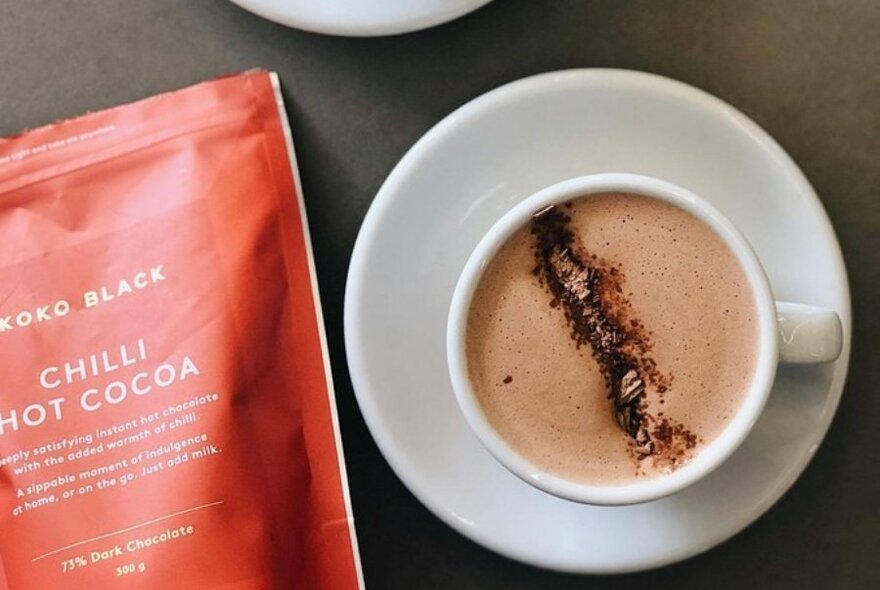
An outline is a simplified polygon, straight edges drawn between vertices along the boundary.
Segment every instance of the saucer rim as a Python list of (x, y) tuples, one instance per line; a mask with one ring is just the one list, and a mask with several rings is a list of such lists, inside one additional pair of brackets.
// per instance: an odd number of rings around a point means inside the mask
[[(397, 476), (415, 497), (438, 518), (464, 536), (499, 554), (524, 563), (555, 571), (584, 574), (611, 574), (644, 571), (679, 562), (709, 550), (737, 534), (764, 515), (800, 477), (824, 440), (839, 406), (848, 372), (851, 348), (851, 295), (847, 273), (840, 245), (829, 218), (816, 193), (799, 167), (771, 135), (744, 114), (719, 98), (691, 85), (659, 75), (632, 70), (600, 68), (579, 68), (543, 73), (515, 80), (478, 96), (451, 112), (420, 137), (395, 166), (378, 191), (363, 221), (352, 253), (346, 285), (344, 309), (345, 348), (350, 377), (358, 404), (368, 428), (383, 456)], [(384, 437), (384, 415), (363, 391), (368, 390), (366, 375), (368, 363), (356, 343), (363, 340), (356, 309), (364, 287), (369, 261), (365, 255), (380, 228), (380, 223), (398, 199), (406, 197), (398, 188), (409, 175), (417, 172), (436, 144), (441, 144), (474, 118), (500, 104), (534, 97), (549, 86), (572, 85), (566, 90), (577, 92), (580, 85), (591, 82), (619, 87), (630, 85), (652, 92), (669, 95), (731, 119), (739, 126), (773, 158), (775, 165), (787, 174), (802, 197), (798, 205), (808, 207), (817, 221), (833, 265), (841, 306), (838, 310), (844, 333), (843, 348), (835, 366), (820, 424), (815, 428), (814, 443), (809, 450), (798, 457), (790, 476), (776, 484), (764, 501), (734, 524), (721, 529), (701, 547), (682, 546), (658, 557), (633, 561), (626, 565), (586, 566), (562, 559), (549, 561), (526, 551), (519, 551), (497, 542), (496, 536), (483, 529), (466, 527), (408, 472), (392, 441)]]
[(422, 30), (447, 23), (479, 9), (493, 0), (469, 0), (469, 3), (450, 10), (440, 10), (408, 18), (375, 22), (364, 22), (337, 20), (330, 20), (307, 14), (295, 14), (287, 8), (279, 7), (274, 0), (229, 0), (241, 8), (266, 19), (288, 27), (319, 34), (348, 37), (372, 37), (398, 35)]

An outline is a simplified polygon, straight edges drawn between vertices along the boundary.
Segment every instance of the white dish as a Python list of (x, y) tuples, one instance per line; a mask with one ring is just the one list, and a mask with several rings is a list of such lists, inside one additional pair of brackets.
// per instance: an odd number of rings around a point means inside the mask
[(423, 29), (447, 22), (470, 12), (486, 4), (492, 0), (231, 0), (241, 7), (270, 20), (292, 27), (319, 33), (346, 36), (375, 36), (399, 34)]
[[(346, 345), (351, 376), (363, 415), (379, 447), (399, 477), (433, 513), (471, 539), (506, 556), (542, 567), (572, 572), (605, 573), (640, 570), (671, 563), (709, 549), (756, 520), (793, 484), (817, 449), (837, 408), (848, 364), (850, 341), (850, 303), (845, 269), (834, 233), (815, 193), (794, 163), (764, 131), (729, 105), (693, 87), (654, 75), (614, 70), (573, 70), (527, 78), (490, 92), (455, 111), (426, 134), (399, 163), (381, 189), (364, 222), (351, 261), (345, 309)], [(670, 497), (638, 506), (594, 507), (561, 500), (530, 487), (497, 463), (470, 431), (456, 404), (446, 367), (445, 330), (450, 299), (461, 269), (479, 239), (504, 212), (536, 190), (567, 178), (606, 171), (641, 173), (668, 180), (700, 194), (735, 223), (753, 246), (767, 272), (777, 298), (800, 301), (837, 311), (844, 327), (844, 351), (834, 365), (781, 367), (769, 403), (750, 436), (728, 461), (700, 483)]]

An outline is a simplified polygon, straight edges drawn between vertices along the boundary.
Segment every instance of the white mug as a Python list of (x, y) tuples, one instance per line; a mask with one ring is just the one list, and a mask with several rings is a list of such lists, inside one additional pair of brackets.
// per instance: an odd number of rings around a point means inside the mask
[[(548, 493), (577, 502), (599, 505), (617, 505), (647, 502), (678, 492), (703, 478), (725, 461), (745, 439), (760, 415), (770, 394), (778, 363), (812, 363), (831, 362), (839, 356), (842, 344), (842, 330), (839, 317), (832, 311), (805, 305), (775, 301), (766, 275), (755, 253), (741, 234), (727, 218), (701, 198), (681, 187), (650, 177), (631, 174), (596, 174), (563, 181), (533, 194), (506, 213), (485, 235), (467, 261), (453, 295), (447, 326), (447, 351), (450, 375), (458, 403), (467, 421), (483, 444), (499, 462), (526, 482)], [(693, 459), (673, 472), (636, 482), (618, 485), (592, 485), (568, 480), (540, 469), (514, 450), (489, 424), (473, 391), (468, 375), (465, 341), (468, 313), (474, 292), (488, 263), (511, 236), (530, 222), (534, 213), (550, 205), (607, 192), (632, 193), (662, 200), (685, 210), (703, 221), (720, 237), (741, 263), (756, 301), (759, 334), (755, 375), (738, 410), (721, 433), (699, 451)]]

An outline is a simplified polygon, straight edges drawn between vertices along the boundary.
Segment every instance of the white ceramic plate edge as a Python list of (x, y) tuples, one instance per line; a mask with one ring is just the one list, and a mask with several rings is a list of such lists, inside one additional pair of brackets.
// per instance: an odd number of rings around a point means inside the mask
[[(473, 99), (443, 119), (421, 137), (396, 165), (378, 192), (364, 219), (351, 256), (344, 305), (344, 331), (350, 376), (362, 414), (377, 445), (392, 469), (408, 488), (429, 510), (454, 529), (493, 551), (519, 561), (549, 569), (574, 573), (623, 573), (650, 569), (677, 562), (708, 550), (738, 533), (766, 512), (794, 483), (809, 463), (825, 436), (838, 406), (848, 369), (851, 340), (851, 307), (848, 281), (840, 247), (828, 216), (807, 179), (794, 162), (775, 140), (754, 122), (729, 104), (695, 87), (657, 75), (627, 70), (599, 69), (577, 69), (539, 74), (509, 83)], [(655, 85), (663, 92), (675, 92), (683, 100), (701, 103), (703, 107), (722, 111), (768, 151), (808, 198), (803, 200), (820, 221), (825, 240), (833, 247), (832, 255), (841, 272), (837, 278), (843, 306), (839, 311), (844, 331), (844, 347), (830, 386), (832, 402), (828, 404), (821, 426), (816, 429), (816, 442), (811, 451), (800, 458), (789, 479), (781, 483), (753, 513), (733, 527), (722, 530), (699, 550), (686, 547), (663, 558), (636, 563), (630, 567), (582, 568), (565, 561), (536, 560), (534, 555), (510, 550), (479, 529), (467, 528), (441, 505), (409, 475), (391, 440), (384, 438), (384, 418), (367, 396), (357, 393), (366, 389), (366, 362), (350, 343), (361, 341), (362, 335), (356, 318), (366, 270), (365, 245), (372, 240), (385, 211), (393, 206), (397, 187), (409, 172), (413, 163), (459, 126), (491, 104), (516, 99), (520, 93), (534, 90), (542, 86), (585, 76), (598, 77), (613, 81)]]
[(395, 35), (421, 30), (449, 22), (478, 9), (493, 0), (472, 0), (470, 4), (456, 8), (400, 19), (369, 23), (346, 22), (342, 20), (335, 22), (302, 14), (296, 15), (279, 8), (264, 0), (230, 0), (235, 4), (248, 11), (274, 22), (290, 27), (321, 34), (352, 37), (365, 37)]

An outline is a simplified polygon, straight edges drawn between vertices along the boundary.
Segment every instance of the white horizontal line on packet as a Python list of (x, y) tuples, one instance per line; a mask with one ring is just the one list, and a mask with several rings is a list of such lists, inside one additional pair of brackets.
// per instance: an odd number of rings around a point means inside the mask
[(104, 539), (123, 533), (128, 532), (185, 514), (217, 506), (224, 504), (224, 500), (220, 500), (169, 514), (135, 525), (122, 529), (79, 541), (48, 552), (33, 558), (32, 563), (59, 553), (85, 544)]

